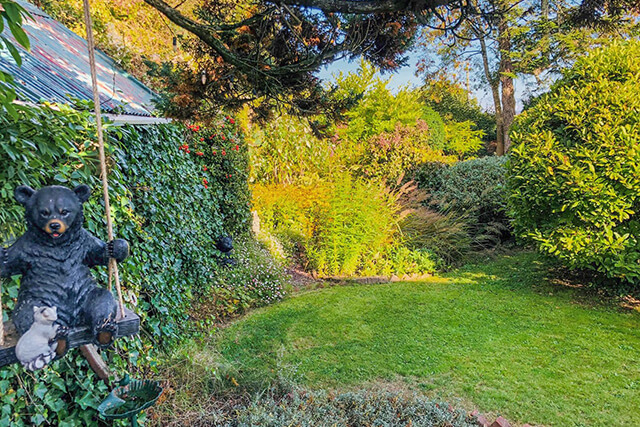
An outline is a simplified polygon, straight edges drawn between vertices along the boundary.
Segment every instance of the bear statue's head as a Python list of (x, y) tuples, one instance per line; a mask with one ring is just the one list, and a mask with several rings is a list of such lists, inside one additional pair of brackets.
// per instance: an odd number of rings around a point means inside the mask
[(83, 221), (83, 213), (82, 204), (90, 198), (90, 188), (85, 185), (80, 185), (72, 190), (62, 186), (50, 186), (35, 190), (27, 186), (18, 186), (14, 193), (15, 199), (25, 207), (25, 217), (29, 228), (36, 228), (48, 239), (52, 241), (63, 241), (65, 236), (69, 235), (72, 231), (81, 229)]

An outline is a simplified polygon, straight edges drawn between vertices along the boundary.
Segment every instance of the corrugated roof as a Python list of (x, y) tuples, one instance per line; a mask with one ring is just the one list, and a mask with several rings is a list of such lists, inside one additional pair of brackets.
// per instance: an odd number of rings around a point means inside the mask
[[(0, 50), (0, 69), (13, 75), (18, 86), (17, 90), (19, 98), (24, 101), (36, 102), (47, 101), (62, 103), (69, 103), (70, 98), (93, 101), (87, 45), (85, 40), (32, 4), (19, 0), (17, 2), (30, 12), (34, 20), (27, 19), (23, 27), (30, 40), (32, 50), (28, 52), (15, 43), (19, 49), (23, 60), (22, 66), (19, 68), (7, 50)], [(118, 67), (115, 62), (101, 51), (96, 50), (97, 75), (102, 108), (107, 112), (113, 112), (136, 115), (149, 116), (153, 110), (152, 99), (155, 93), (135, 78)], [(5, 25), (4, 36), (15, 42)]]

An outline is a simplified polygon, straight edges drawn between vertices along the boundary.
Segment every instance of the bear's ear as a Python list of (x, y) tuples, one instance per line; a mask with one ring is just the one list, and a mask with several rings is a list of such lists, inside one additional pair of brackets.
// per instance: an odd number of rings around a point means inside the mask
[(91, 190), (89, 186), (83, 184), (78, 186), (73, 190), (74, 192), (82, 203), (83, 203), (89, 200), (91, 192)]
[(40, 308), (41, 307), (36, 306), (33, 306), (33, 310), (35, 314), (36, 311), (37, 313)]
[(20, 204), (25, 205), (36, 192), (35, 190), (28, 186), (21, 185), (16, 188), (14, 192), (14, 197)]

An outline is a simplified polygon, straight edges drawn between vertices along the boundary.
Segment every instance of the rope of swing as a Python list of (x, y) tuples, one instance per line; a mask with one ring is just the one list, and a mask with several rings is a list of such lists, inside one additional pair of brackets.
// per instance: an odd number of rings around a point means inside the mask
[[(86, 29), (86, 35), (90, 65), (96, 123), (97, 127), (98, 147), (99, 152), (103, 193), (106, 215), (107, 228), (109, 243), (114, 239), (108, 188), (108, 176), (102, 125), (100, 100), (98, 88), (95, 55), (95, 45), (93, 37), (92, 22), (90, 12), (89, 0), (83, 0), (84, 10), (84, 17)], [(109, 275), (108, 284), (110, 292), (112, 288), (112, 280), (114, 281), (118, 297), (119, 311), (119, 318), (124, 317), (124, 308), (123, 299), (117, 263), (114, 258), (110, 258), (108, 266)]]

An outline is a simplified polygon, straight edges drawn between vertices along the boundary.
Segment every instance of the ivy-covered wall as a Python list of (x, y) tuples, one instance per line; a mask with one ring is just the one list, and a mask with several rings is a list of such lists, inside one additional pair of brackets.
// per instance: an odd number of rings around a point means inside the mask
[[(108, 355), (111, 367), (117, 371), (141, 375), (153, 369), (159, 349), (166, 349), (197, 332), (191, 312), (201, 296), (209, 293), (219, 268), (215, 258), (221, 255), (215, 247), (216, 240), (223, 235), (246, 233), (249, 227), (249, 196), (247, 184), (247, 151), (232, 119), (221, 116), (218, 127), (206, 141), (191, 127), (175, 124), (148, 126), (106, 126), (110, 172), (109, 177), (112, 211), (116, 236), (130, 241), (132, 256), (120, 266), (126, 303), (142, 316), (143, 328), (140, 338), (118, 340), (115, 350)], [(0, 236), (5, 245), (23, 232), (23, 209), (13, 200), (13, 189), (21, 183), (37, 187), (54, 184), (74, 186), (85, 182), (94, 189), (92, 198), (85, 206), (85, 228), (106, 240), (106, 233), (94, 123), (90, 113), (59, 106), (22, 109), (18, 120), (3, 114), (0, 119)], [(86, 425), (95, 423), (97, 403), (107, 395), (107, 389), (94, 375), (76, 349), (41, 372), (28, 373), (18, 366), (0, 368), (0, 425), (31, 425), (49, 422), (55, 425)], [(2, 298), (6, 321), (17, 295), (19, 281), (17, 277), (3, 283)], [(193, 152), (184, 146), (198, 145), (198, 151)], [(103, 282), (107, 276), (104, 270), (97, 273)], [(212, 155), (224, 151), (224, 156)]]

